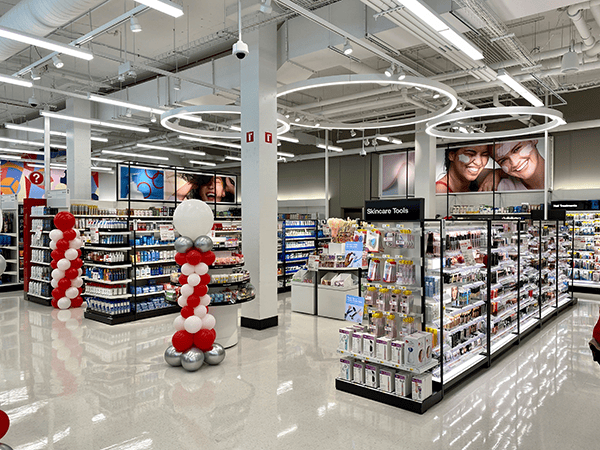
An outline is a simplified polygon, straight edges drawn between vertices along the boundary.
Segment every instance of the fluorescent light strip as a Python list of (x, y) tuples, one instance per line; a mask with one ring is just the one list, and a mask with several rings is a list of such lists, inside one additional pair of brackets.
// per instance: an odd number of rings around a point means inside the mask
[(89, 94), (88, 98), (92, 101), (107, 104), (123, 107), (156, 114), (161, 114), (166, 111), (165, 109), (155, 108), (136, 104), (125, 101), (119, 100), (104, 96), (100, 96), (95, 94)]
[(444, 30), (449, 28), (447, 24), (444, 22), (433, 12), (426, 6), (421, 3), (417, 0), (396, 0), (401, 4), (409, 10), (418, 18), (422, 21), (426, 23), (437, 32)]
[(242, 158), (239, 157), (226, 155), (225, 158), (227, 160), (238, 161), (242, 161)]
[(94, 119), (89, 119), (81, 118), (45, 111), (40, 111), (40, 115), (47, 117), (71, 121), (112, 128), (121, 129), (140, 132), (148, 133), (150, 131), (147, 127), (142, 127), (125, 124), (110, 122), (106, 122)]
[(499, 79), (509, 87), (515, 91), (534, 106), (536, 107), (540, 107), (544, 106), (544, 102), (540, 99), (528, 89), (516, 80), (509, 75), (504, 69), (499, 69), (497, 77)]
[(13, 149), (7, 148), (0, 148), (0, 151), (3, 152), (11, 153), (28, 154), (44, 155), (44, 151), (32, 150)]
[[(66, 165), (51, 163), (51, 168), (66, 169), (67, 167)], [(46, 167), (42, 164), (30, 164), (26, 162), (30, 167), (40, 168), (44, 169)]]
[(0, 75), (0, 83), (6, 83), (13, 84), (19, 86), (31, 88), (34, 84), (30, 81), (24, 80), (16, 77), (5, 75)]
[(63, 54), (65, 54), (88, 61), (94, 58), (93, 54), (87, 50), (79, 48), (74, 46), (62, 44), (51, 40), (28, 33), (0, 26), (0, 37), (20, 42), (30, 45), (43, 48)]
[(214, 140), (192, 137), (184, 135), (179, 135), (179, 139), (185, 140), (213, 145), (222, 146), (232, 148), (240, 149), (243, 147), (239, 144), (236, 144)]
[(0, 155), (0, 160), (7, 160), (20, 161), (24, 160), (20, 157), (11, 155)]
[(150, 159), (157, 160), (168, 161), (169, 158), (165, 157), (140, 154), (133, 153), (123, 152), (108, 150), (102, 150), (102, 154), (106, 154), (122, 156), (137, 157)]
[[(35, 128), (21, 125), (6, 123), (4, 128), (15, 130), (34, 133), (40, 134), (44, 134), (44, 130), (42, 129)], [(66, 137), (66, 132), (54, 131), (51, 130), (50, 133), (51, 136), (55, 136)], [(107, 138), (91, 136), (90, 139), (91, 141), (104, 142), (108, 142)]]
[(344, 151), (343, 150), (343, 148), (331, 145), (330, 144), (327, 148), (325, 144), (317, 144), (317, 147), (323, 149), (327, 149), (331, 151), (340, 152)]
[(281, 152), (277, 152), (277, 156), (293, 158), (295, 155), (291, 153)]
[(179, 153), (185, 154), (189, 154), (199, 156), (203, 156), (207, 154), (201, 151), (197, 151), (180, 149), (176, 148), (160, 146), (149, 144), (138, 143), (137, 146), (143, 148), (160, 150)]
[(299, 139), (294, 137), (281, 136), (277, 136), (277, 139), (281, 141), (285, 141), (295, 143), (299, 143)]
[(104, 162), (116, 164), (118, 163), (122, 163), (124, 161), (97, 157), (91, 157), (91, 161)]
[[(1, 141), (22, 145), (26, 145), (38, 147), (43, 147), (44, 143), (43, 142), (39, 142), (23, 140), (4, 137), (0, 137), (0, 141)], [(50, 146), (53, 147), (57, 148), (66, 149), (66, 145), (52, 144), (51, 142)]]
[(483, 54), (469, 42), (460, 34), (450, 29), (440, 31), (440, 34), (449, 41), (456, 47), (463, 52), (473, 60), (480, 60), (484, 58)]
[(207, 162), (192, 160), (188, 161), (193, 164), (196, 164), (210, 166), (216, 166), (216, 164), (211, 162)]
[(114, 173), (112, 168), (104, 167), (91, 167), (91, 171), (94, 172), (94, 171), (99, 172), (107, 172)]
[(376, 139), (382, 141), (391, 143), (399, 145), (400, 143), (401, 145), (403, 141), (400, 139), (395, 138), (386, 136), (376, 136)]
[(180, 17), (184, 14), (183, 9), (181, 6), (167, 0), (135, 0), (139, 3), (141, 3), (151, 8), (176, 18)]

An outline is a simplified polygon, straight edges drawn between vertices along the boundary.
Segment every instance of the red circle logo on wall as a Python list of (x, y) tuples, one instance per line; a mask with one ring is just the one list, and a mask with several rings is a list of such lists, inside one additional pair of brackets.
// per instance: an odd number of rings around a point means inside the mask
[(43, 184), (44, 180), (44, 175), (40, 172), (32, 172), (29, 177), (30, 180), (33, 184), (38, 185), (39, 185)]

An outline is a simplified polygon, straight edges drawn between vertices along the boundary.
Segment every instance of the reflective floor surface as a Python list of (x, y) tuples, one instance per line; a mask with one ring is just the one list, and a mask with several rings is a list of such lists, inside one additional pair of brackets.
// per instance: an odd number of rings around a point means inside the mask
[(337, 331), (342, 322), (290, 312), (289, 296), (279, 297), (279, 327), (260, 332), (243, 328), (239, 344), (228, 351), (224, 363), (192, 373), (165, 365), (162, 356), (172, 334), (173, 315), (113, 327), (83, 319), (81, 310), (72, 311), (70, 320), (58, 320), (57, 311), (4, 294), (0, 299), (0, 408), (9, 414), (13, 424), (3, 441), (15, 450), (60, 449), (86, 450), (121, 449), (131, 450), (152, 449), (367, 449), (371, 448), (434, 449), (591, 449), (599, 447), (600, 367), (593, 362), (587, 344), (598, 315), (598, 302), (579, 302), (485, 371), (448, 393), (443, 401), (421, 416), (334, 390), (334, 378), (338, 375)]

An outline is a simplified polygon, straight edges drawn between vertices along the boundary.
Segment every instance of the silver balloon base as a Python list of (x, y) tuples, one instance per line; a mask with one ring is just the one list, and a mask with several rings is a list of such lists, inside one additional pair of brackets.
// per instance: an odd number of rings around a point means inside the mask
[(0, 450), (13, 450), (12, 447), (8, 446), (7, 444), (1, 443), (0, 444)]
[[(205, 362), (208, 365), (218, 365), (224, 360), (226, 353), (222, 345), (214, 342), (212, 349), (206, 352), (202, 352), (199, 348), (193, 347), (189, 350), (185, 352), (178, 352), (172, 345), (167, 348), (164, 354), (164, 359), (169, 365), (174, 367), (181, 366), (187, 371), (194, 372), (200, 369)], [(0, 450), (8, 450), (1, 447)]]

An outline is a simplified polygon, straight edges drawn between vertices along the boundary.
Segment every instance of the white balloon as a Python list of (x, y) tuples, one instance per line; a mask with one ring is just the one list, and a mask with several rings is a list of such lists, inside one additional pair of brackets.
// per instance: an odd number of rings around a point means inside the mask
[(208, 273), (209, 267), (204, 263), (199, 263), (198, 265), (194, 266), (194, 272), (199, 275), (203, 275), (207, 273)]
[(82, 245), (83, 244), (81, 239), (77, 238), (75, 238), (69, 242), (69, 247), (75, 249), (79, 249)]
[(80, 267), (78, 270), (78, 276), (81, 276), (83, 273), (83, 271)]
[(189, 317), (185, 319), (184, 326), (186, 331), (192, 334), (194, 334), (198, 332), (203, 326), (203, 320), (200, 318), (194, 315)]
[(198, 317), (203, 318), (207, 315), (208, 310), (206, 306), (201, 304), (195, 308), (194, 311), (194, 315)]
[(178, 302), (179, 306), (183, 308), (183, 307), (187, 306), (187, 302), (188, 296), (180, 296), (177, 302)]
[(55, 242), (63, 238), (63, 233), (61, 230), (57, 229), (53, 229), (49, 234), (50, 239)]
[(71, 261), (65, 258), (61, 258), (57, 263), (57, 269), (64, 271), (68, 270), (71, 266)]
[(185, 200), (176, 207), (173, 217), (173, 223), (175, 228), (181, 236), (189, 237), (190, 239), (194, 240), (199, 236), (208, 234), (214, 223), (214, 218), (212, 210), (207, 204), (200, 200), (190, 199), (192, 200)]
[(51, 274), (52, 278), (53, 279), (57, 280), (57, 281), (65, 277), (65, 273), (64, 271), (57, 268), (58, 269), (54, 269)]
[(78, 328), (79, 327), (79, 323), (77, 319), (73, 318), (70, 319), (65, 322), (65, 327), (71, 331), (72, 331)]
[(57, 359), (63, 361), (67, 360), (70, 357), (71, 353), (70, 349), (66, 347), (62, 347), (64, 348), (60, 348), (57, 352)]
[(181, 287), (181, 291), (180, 291), (182, 296), (188, 297), (193, 294), (194, 290), (194, 288), (188, 284), (186, 284)]
[(62, 310), (57, 313), (57, 319), (62, 322), (67, 322), (70, 318), (71, 320), (71, 311), (65, 310), (67, 311)]
[(71, 305), (71, 301), (70, 299), (66, 297), (62, 297), (62, 298), (58, 300), (57, 304), (59, 309), (63, 310), (64, 309), (68, 309)]
[(58, 280), (54, 278), (53, 277), (50, 283), (52, 287), (53, 288), (57, 288), (58, 286)]
[(194, 273), (194, 266), (188, 263), (184, 263), (181, 268), (181, 273), (184, 275), (188, 276)]
[(55, 250), (57, 248), (56, 243), (55, 241), (50, 241), (49, 246), (51, 250)]
[(65, 292), (65, 296), (69, 298), (69, 299), (73, 299), (77, 297), (79, 295), (79, 291), (78, 289), (74, 287), (69, 287)]
[(176, 317), (173, 323), (173, 325), (176, 331), (184, 330), (184, 326), (185, 318), (180, 315)]
[(188, 284), (195, 287), (195, 286), (199, 285), (201, 280), (199, 275), (195, 273), (192, 273), (188, 278)]
[(76, 234), (76, 238), (80, 238), (81, 237), (81, 233), (80, 233), (79, 229), (74, 229), (74, 230)]
[(81, 277), (77, 277), (72, 280), (71, 285), (73, 287), (78, 288), (83, 286), (83, 281)]
[(209, 306), (211, 299), (210, 295), (207, 294), (200, 298), (200, 304), (205, 306)]
[(78, 257), (78, 253), (77, 249), (71, 248), (70, 248), (65, 251), (65, 258), (69, 260), (74, 260)]
[(213, 329), (216, 323), (216, 320), (213, 315), (209, 314), (207, 314), (202, 320), (202, 328), (205, 329)]

